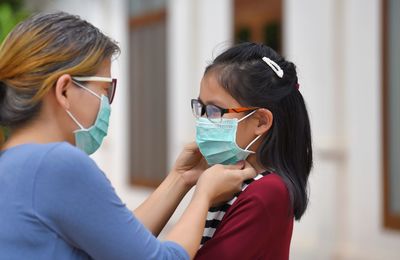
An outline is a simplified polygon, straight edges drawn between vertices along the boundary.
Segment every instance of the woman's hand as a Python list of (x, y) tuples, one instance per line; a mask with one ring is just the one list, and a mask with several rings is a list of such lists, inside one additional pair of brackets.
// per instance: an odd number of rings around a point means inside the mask
[(210, 206), (217, 203), (224, 202), (232, 198), (235, 193), (241, 190), (241, 186), (244, 180), (252, 178), (256, 176), (255, 170), (248, 163), (242, 162), (240, 164), (227, 166), (219, 165), (212, 166), (203, 173), (198, 180), (196, 189), (191, 201), (184, 213), (178, 222), (166, 237), (166, 240), (174, 241), (184, 247), (192, 259), (199, 248), (200, 240), (204, 230), (204, 224), (207, 216), (207, 212)]
[(191, 187), (196, 184), (201, 174), (208, 168), (208, 164), (200, 152), (198, 147), (196, 143), (193, 142), (186, 145), (178, 157), (171, 171), (180, 175), (187, 186)]
[(242, 161), (235, 165), (215, 165), (206, 170), (201, 176), (198, 181), (195, 194), (198, 193), (206, 196), (211, 205), (213, 205), (228, 201), (233, 197), (233, 195), (241, 190), (242, 184), (246, 179), (254, 178), (256, 176), (256, 172), (254, 168), (246, 161)]

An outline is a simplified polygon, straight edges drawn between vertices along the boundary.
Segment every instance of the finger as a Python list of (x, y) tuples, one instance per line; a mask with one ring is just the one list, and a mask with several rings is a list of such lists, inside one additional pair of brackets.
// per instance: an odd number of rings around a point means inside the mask
[(210, 167), (207, 162), (204, 158), (205, 157), (203, 157), (200, 162), (199, 165), (200, 163), (200, 167), (205, 168), (210, 168)]
[(189, 143), (188, 142), (185, 146), (185, 149), (194, 151), (199, 150), (197, 143), (194, 141)]
[(244, 162), (244, 166), (243, 169), (248, 168), (254, 168), (252, 164), (247, 161), (242, 161)]
[(246, 163), (245, 168), (242, 170), (238, 171), (240, 175), (243, 179), (244, 180), (250, 179), (256, 177), (257, 174), (254, 168), (248, 163)]
[(238, 162), (235, 164), (242, 167), (239, 169), (244, 169), (246, 162), (247, 161), (243, 160)]
[(253, 167), (254, 169), (254, 167), (251, 163), (246, 160), (244, 161), (245, 163), (245, 167), (243, 168), (248, 167)]
[(224, 168), (227, 169), (235, 170), (239, 169), (243, 169), (245, 165), (245, 162), (243, 161), (238, 162), (237, 164), (233, 165), (224, 165)]

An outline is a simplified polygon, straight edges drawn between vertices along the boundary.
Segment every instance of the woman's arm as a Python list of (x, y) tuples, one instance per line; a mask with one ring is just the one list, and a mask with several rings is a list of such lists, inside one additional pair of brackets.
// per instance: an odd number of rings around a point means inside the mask
[(134, 211), (135, 216), (156, 236), (160, 233), (183, 198), (190, 189), (191, 185), (186, 184), (179, 174), (175, 172), (171, 172), (158, 188), (137, 208)]
[(35, 184), (32, 188), (32, 211), (43, 229), (55, 233), (68, 244), (79, 249), (95, 259), (187, 259), (188, 256), (193, 257), (198, 249), (208, 207), (212, 203), (226, 201), (236, 192), (240, 190), (241, 183), (246, 179), (254, 177), (256, 172), (251, 168), (241, 169), (243, 165), (229, 166), (216, 165), (205, 171), (199, 179), (192, 201), (180, 220), (167, 237), (171, 241), (160, 242), (138, 221), (119, 198), (107, 178), (85, 154), (77, 149), (68, 145), (62, 144), (55, 147), (43, 160), (36, 172)]
[(199, 249), (200, 243), (204, 229), (204, 225), (210, 205), (209, 199), (203, 194), (197, 193), (193, 197), (190, 203), (178, 222), (173, 228), (166, 238), (168, 240), (173, 241), (181, 245), (188, 253), (191, 259), (193, 259), (198, 249)]
[(194, 142), (186, 146), (178, 158), (174, 166), (172, 171), (163, 182), (145, 202), (137, 208), (134, 212), (136, 216), (153, 234), (158, 235), (167, 222), (179, 203), (190, 188), (198, 181), (196, 189), (192, 199), (190, 203), (178, 222), (165, 239), (175, 242), (185, 248), (192, 259), (199, 247), (208, 210), (213, 203), (223, 202), (229, 200), (232, 196), (232, 191), (236, 186), (236, 191), (240, 190), (242, 182), (246, 179), (254, 177), (255, 173), (254, 169), (247, 163), (246, 168), (244, 164), (229, 166), (216, 165), (206, 170), (207, 165)]
[(156, 190), (137, 208), (134, 211), (135, 216), (156, 236), (158, 235), (166, 224), (185, 195), (194, 185), (197, 181), (199, 177), (206, 169), (207, 165), (200, 152), (196, 144), (194, 142), (185, 146), (178, 158), (171, 172)]

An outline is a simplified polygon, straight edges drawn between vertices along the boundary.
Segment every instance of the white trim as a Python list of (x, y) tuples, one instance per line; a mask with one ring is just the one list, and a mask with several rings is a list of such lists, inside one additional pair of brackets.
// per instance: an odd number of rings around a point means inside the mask
[(222, 220), (222, 219), (225, 214), (225, 212), (223, 211), (217, 211), (215, 212), (208, 212), (206, 220), (214, 220), (214, 219), (218, 220)]
[(111, 83), (113, 80), (113, 78), (109, 77), (90, 76), (86, 77), (72, 77), (72, 79), (79, 81), (94, 81), (103, 82), (107, 82)]

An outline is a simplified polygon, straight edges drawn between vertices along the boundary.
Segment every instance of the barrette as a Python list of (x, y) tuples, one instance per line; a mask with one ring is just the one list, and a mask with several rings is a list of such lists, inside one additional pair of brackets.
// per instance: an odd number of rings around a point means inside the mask
[(262, 60), (275, 72), (278, 77), (282, 78), (284, 74), (283, 70), (281, 68), (277, 63), (270, 59), (266, 57), (263, 57)]

